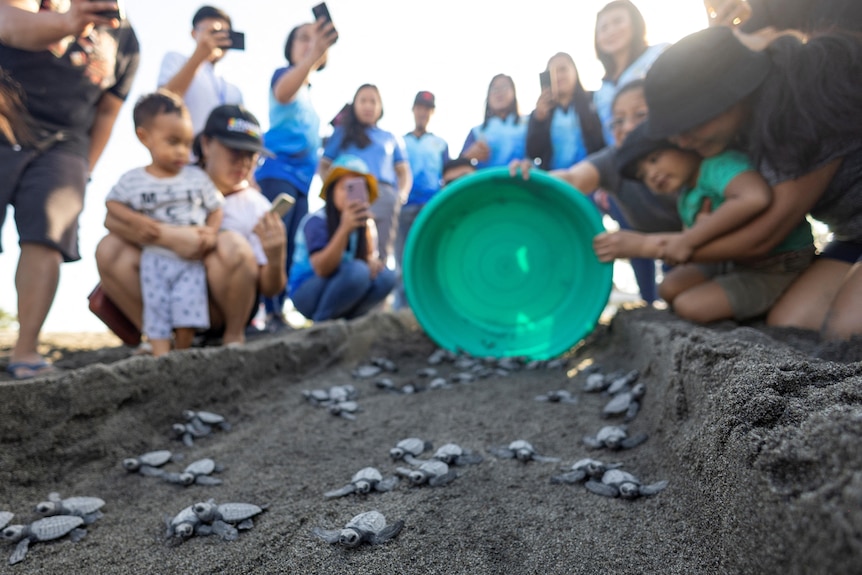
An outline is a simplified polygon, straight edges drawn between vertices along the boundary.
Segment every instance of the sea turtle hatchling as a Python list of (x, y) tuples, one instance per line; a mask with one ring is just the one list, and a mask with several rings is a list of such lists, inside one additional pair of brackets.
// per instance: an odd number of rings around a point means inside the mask
[(431, 442), (423, 440), (419, 438), (411, 437), (399, 441), (395, 447), (391, 448), (389, 454), (393, 461), (397, 461), (402, 460), (411, 465), (419, 465), (423, 462), (415, 458), (426, 451), (432, 450), (433, 446)]
[(664, 480), (648, 485), (643, 484), (640, 480), (630, 473), (617, 469), (609, 469), (602, 476), (600, 481), (590, 480), (584, 485), (588, 490), (599, 495), (610, 497), (619, 497), (625, 499), (633, 499), (643, 496), (649, 496), (654, 495), (667, 487), (668, 482)]
[(218, 465), (211, 458), (203, 458), (191, 463), (181, 472), (175, 472), (165, 473), (161, 476), (166, 482), (187, 486), (194, 484), (210, 486), (218, 485), (222, 484), (222, 480), (211, 476), (213, 472), (217, 473), (223, 470), (222, 466)]
[(194, 439), (204, 437), (210, 435), (212, 431), (212, 427), (203, 423), (199, 420), (192, 420), (194, 421), (183, 423), (176, 423), (171, 426), (170, 437), (181, 440), (186, 447), (193, 447), (194, 443)]
[(192, 511), (202, 523), (211, 526), (214, 533), (219, 535), (226, 540), (235, 540), (238, 536), (238, 530), (245, 530), (250, 529), (254, 526), (253, 517), (263, 512), (264, 508), (253, 504), (233, 502), (218, 504), (212, 499), (205, 502), (198, 502), (192, 506)]
[(324, 493), (324, 497), (328, 499), (340, 497), (353, 493), (366, 494), (372, 491), (386, 492), (392, 490), (397, 484), (399, 480), (397, 476), (394, 476), (384, 479), (380, 471), (373, 467), (365, 467), (354, 474), (351, 479), (350, 483), (341, 488)]
[(207, 526), (203, 526), (201, 520), (193, 511), (193, 506), (188, 506), (173, 517), (167, 517), (165, 522), (167, 527), (165, 538), (177, 542), (181, 542), (191, 537), (197, 533), (208, 535), (210, 531)]
[(600, 479), (607, 470), (620, 468), (623, 464), (619, 463), (607, 464), (598, 460), (588, 458), (584, 458), (576, 462), (562, 474), (551, 477), (550, 481), (553, 485), (561, 483), (572, 484), (580, 483), (587, 479)]
[(123, 467), (130, 472), (137, 472), (143, 475), (150, 476), (160, 476), (164, 474), (164, 470), (158, 469), (170, 461), (182, 458), (174, 455), (170, 450), (158, 450), (145, 453), (139, 456), (127, 458), (122, 461)]
[(331, 544), (338, 544), (350, 548), (356, 547), (363, 543), (374, 545), (384, 543), (396, 537), (404, 527), (404, 521), (400, 520), (388, 526), (385, 518), (379, 511), (367, 511), (354, 516), (342, 529), (328, 530), (317, 527), (312, 529), (312, 534)]
[(37, 520), (28, 525), (9, 525), (0, 532), (0, 538), (18, 544), (9, 559), (9, 564), (14, 565), (24, 560), (31, 543), (54, 540), (70, 534), (72, 541), (78, 541), (86, 535), (86, 530), (79, 527), (84, 523), (83, 517), (68, 515), (56, 515)]
[(96, 497), (72, 497), (63, 499), (58, 492), (53, 492), (48, 495), (48, 500), (38, 503), (35, 508), (36, 512), (43, 516), (69, 515), (83, 517), (85, 525), (89, 525), (103, 516), (103, 513), (99, 510), (106, 504), (103, 499)]
[(357, 379), (367, 379), (378, 375), (384, 370), (380, 367), (375, 365), (360, 365), (351, 372), (352, 376)]
[(631, 370), (621, 376), (614, 378), (610, 383), (606, 390), (608, 394), (615, 395), (635, 384), (638, 380), (640, 375), (638, 370)]
[(432, 456), (432, 458), (443, 462), (449, 465), (454, 465), (459, 466), (477, 464), (483, 462), (483, 457), (479, 454), (471, 452), (454, 443), (449, 443), (441, 446)]
[(328, 410), (332, 415), (339, 416), (346, 419), (355, 420), (356, 418), (355, 414), (360, 411), (359, 404), (355, 401), (342, 401), (336, 402), (328, 406)]
[(401, 467), (396, 468), (396, 475), (408, 478), (412, 485), (417, 486), (426, 484), (433, 487), (441, 486), (449, 483), (457, 478), (457, 474), (449, 468), (448, 464), (438, 460), (423, 461), (416, 469), (409, 469)]
[(640, 408), (640, 400), (644, 395), (646, 390), (645, 386), (642, 382), (633, 386), (630, 390), (617, 393), (603, 408), (602, 414), (605, 418), (621, 415), (625, 415), (624, 420), (627, 422), (632, 420), (637, 414)]
[(500, 458), (509, 459), (515, 458), (525, 463), (529, 461), (548, 462), (559, 462), (561, 458), (543, 456), (539, 454), (533, 446), (528, 441), (522, 440), (516, 440), (504, 447), (492, 447), (488, 449), (490, 453)]
[(550, 391), (544, 394), (539, 395), (535, 397), (535, 401), (554, 403), (558, 403), (577, 404), (579, 399), (568, 390), (560, 389), (561, 390)]
[(637, 446), (647, 440), (648, 435), (644, 433), (634, 436), (629, 437), (627, 424), (602, 427), (595, 436), (584, 436), (583, 443), (591, 449), (606, 448), (614, 450), (625, 449), (629, 449)]
[(398, 371), (398, 367), (395, 362), (385, 357), (378, 356), (370, 358), (369, 363), (374, 366), (378, 367), (385, 371), (390, 373), (394, 373)]
[(205, 425), (212, 427), (215, 427), (224, 431), (230, 431), (231, 426), (223, 415), (208, 411), (203, 411), (185, 410), (183, 413), (183, 417), (189, 422), (199, 421)]

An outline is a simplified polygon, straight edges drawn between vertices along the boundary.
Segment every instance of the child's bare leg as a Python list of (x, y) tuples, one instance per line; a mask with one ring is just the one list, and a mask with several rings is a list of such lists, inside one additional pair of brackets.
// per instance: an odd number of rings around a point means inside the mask
[(196, 332), (196, 328), (174, 328), (174, 349), (186, 349), (190, 348)]
[(665, 274), (664, 279), (658, 289), (660, 297), (670, 305), (673, 305), (676, 298), (682, 293), (696, 286), (706, 282), (710, 279), (695, 265), (686, 264), (675, 267)]
[(673, 311), (682, 318), (699, 323), (706, 323), (733, 318), (734, 314), (729, 300), (723, 288), (716, 281), (707, 281), (678, 294), (673, 303)]
[(170, 352), (171, 348), (171, 343), (170, 339), (148, 339), (152, 347), (152, 354), (155, 358), (166, 354)]

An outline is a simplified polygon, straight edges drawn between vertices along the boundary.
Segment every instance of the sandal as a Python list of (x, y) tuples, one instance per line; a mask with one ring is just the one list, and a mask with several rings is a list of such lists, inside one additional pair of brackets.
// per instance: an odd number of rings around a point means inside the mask
[(53, 365), (43, 360), (35, 362), (12, 362), (7, 365), (6, 370), (14, 380), (25, 380), (58, 372), (59, 370)]

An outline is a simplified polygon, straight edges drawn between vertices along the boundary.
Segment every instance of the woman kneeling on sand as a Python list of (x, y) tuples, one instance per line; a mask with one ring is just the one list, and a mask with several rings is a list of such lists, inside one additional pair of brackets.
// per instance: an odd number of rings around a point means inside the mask
[(202, 254), (199, 234), (194, 229), (174, 228), (138, 213), (123, 222), (108, 215), (105, 224), (110, 233), (97, 245), (96, 259), (103, 290), (133, 323), (140, 328), (142, 317), (142, 300), (139, 272), (141, 247), (145, 245), (163, 246), (188, 259), (202, 259), (205, 264), (209, 294), (211, 327), (221, 331), (223, 344), (243, 344), (247, 324), (258, 308), (258, 295), (275, 296), (285, 287), (286, 236), (283, 223), (278, 215), (269, 211), (270, 203), (255, 189), (249, 186), (246, 177), (260, 152), (264, 152), (258, 120), (241, 106), (225, 105), (213, 110), (202, 133), (196, 139), (195, 150), (199, 163), (225, 197), (223, 225), (214, 250)]

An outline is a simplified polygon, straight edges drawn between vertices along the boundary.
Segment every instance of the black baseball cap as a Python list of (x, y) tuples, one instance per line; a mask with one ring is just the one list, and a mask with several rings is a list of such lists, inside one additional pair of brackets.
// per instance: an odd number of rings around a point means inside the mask
[(202, 134), (214, 138), (227, 147), (234, 149), (256, 152), (266, 156), (273, 157), (273, 153), (266, 149), (263, 144), (261, 127), (256, 117), (244, 107), (240, 105), (223, 105), (216, 108), (210, 113)]
[(419, 91), (414, 100), (414, 106), (418, 105), (427, 106), (425, 107), (435, 108), (435, 98), (434, 94), (428, 91)]

